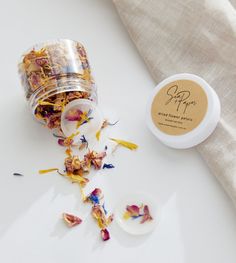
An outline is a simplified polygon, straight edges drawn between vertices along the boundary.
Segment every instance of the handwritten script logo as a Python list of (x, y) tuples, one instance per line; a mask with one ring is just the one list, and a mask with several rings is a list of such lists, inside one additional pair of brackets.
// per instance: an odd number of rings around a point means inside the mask
[(176, 104), (176, 111), (178, 111), (182, 110), (183, 114), (186, 113), (187, 110), (190, 105), (196, 106), (196, 101), (190, 99), (190, 95), (191, 95), (190, 91), (186, 90), (180, 90), (178, 86), (179, 85), (173, 85), (175, 86), (171, 86), (167, 91), (167, 94), (169, 98), (166, 102), (165, 105), (172, 103)]

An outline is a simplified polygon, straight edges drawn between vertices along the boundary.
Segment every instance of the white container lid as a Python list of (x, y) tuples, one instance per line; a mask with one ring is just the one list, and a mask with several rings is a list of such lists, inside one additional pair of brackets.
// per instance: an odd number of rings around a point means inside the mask
[(154, 90), (148, 102), (147, 109), (147, 125), (154, 135), (162, 142), (169, 147), (181, 149), (193, 147), (205, 140), (214, 130), (220, 118), (220, 102), (218, 96), (208, 83), (200, 77), (193, 74), (183, 73), (171, 76), (159, 83)]

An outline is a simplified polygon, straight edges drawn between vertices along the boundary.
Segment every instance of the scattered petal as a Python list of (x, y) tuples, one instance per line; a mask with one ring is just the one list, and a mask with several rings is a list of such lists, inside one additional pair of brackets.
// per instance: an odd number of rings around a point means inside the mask
[(113, 221), (114, 217), (113, 213), (112, 215), (110, 215), (107, 219), (107, 225), (108, 225)]
[(111, 140), (117, 143), (117, 144), (122, 146), (131, 150), (134, 150), (138, 148), (138, 145), (134, 144), (134, 143), (118, 139), (110, 138), (110, 140)]
[(89, 202), (93, 204), (93, 205), (97, 205), (100, 204), (100, 201), (103, 197), (101, 189), (97, 188), (95, 188), (85, 199), (86, 202)]
[(110, 239), (110, 235), (108, 230), (106, 229), (101, 229), (101, 236), (103, 241), (106, 241)]
[(111, 169), (116, 167), (112, 164), (108, 164), (104, 163), (102, 169)]
[(71, 157), (72, 155), (72, 150), (69, 148), (67, 148), (65, 152), (67, 156)]
[(98, 205), (94, 205), (91, 212), (93, 217), (97, 222), (98, 225), (100, 229), (106, 228), (107, 224), (107, 221), (106, 216), (102, 208), (102, 206)]
[(84, 148), (88, 148), (88, 142), (83, 134), (80, 139), (81, 143), (80, 147), (79, 145), (79, 150), (83, 150)]
[(140, 223), (142, 224), (148, 221), (149, 221), (153, 220), (152, 215), (151, 217), (149, 209), (147, 205), (144, 205), (143, 212), (144, 212), (143, 217)]
[(80, 138), (81, 143), (88, 143), (84, 135), (83, 134)]
[(64, 147), (68, 147), (72, 145), (74, 141), (72, 141), (74, 140), (69, 138), (61, 139), (62, 138), (58, 139), (58, 144)]
[(81, 176), (79, 175), (75, 175), (73, 174), (70, 176), (69, 177), (73, 183), (78, 183), (82, 186), (85, 186), (89, 181), (89, 179)]
[(85, 202), (86, 201), (86, 197), (83, 189), (81, 185), (80, 186), (80, 190), (82, 198), (82, 201)]
[(100, 140), (101, 130), (101, 129), (96, 132), (96, 138), (98, 142)]
[(106, 152), (104, 152), (98, 153), (94, 151), (91, 151), (84, 156), (84, 160), (85, 160), (93, 165), (96, 170), (101, 169), (102, 165), (102, 161), (105, 156), (106, 156)]
[(39, 174), (43, 174), (55, 171), (58, 171), (60, 169), (56, 168), (50, 168), (52, 169), (40, 170), (39, 169)]
[(102, 192), (100, 188), (95, 188), (91, 193), (91, 195), (101, 196), (102, 194)]
[(113, 126), (117, 124), (119, 122), (117, 121), (114, 123), (110, 123), (106, 118), (103, 122), (101, 129), (103, 129), (107, 127), (108, 126)]
[(73, 227), (82, 223), (82, 219), (81, 219), (78, 217), (67, 213), (63, 213), (63, 218), (66, 223), (69, 227)]

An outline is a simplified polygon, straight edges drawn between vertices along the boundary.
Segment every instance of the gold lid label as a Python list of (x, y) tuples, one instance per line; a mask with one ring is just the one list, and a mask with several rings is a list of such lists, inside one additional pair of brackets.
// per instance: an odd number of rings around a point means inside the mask
[(187, 133), (191, 131), (199, 125), (203, 119), (207, 111), (208, 103), (207, 96), (205, 92), (201, 86), (197, 83), (191, 80), (187, 80), (183, 79), (174, 81), (164, 86), (156, 95), (152, 103), (151, 110), (151, 114), (153, 122), (158, 129), (165, 133), (169, 135), (182, 135)]

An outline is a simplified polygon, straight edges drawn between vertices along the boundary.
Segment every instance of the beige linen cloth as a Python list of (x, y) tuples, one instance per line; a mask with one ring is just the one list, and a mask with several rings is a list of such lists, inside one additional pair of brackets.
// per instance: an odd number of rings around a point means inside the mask
[(136, 45), (141, 55), (145, 61), (156, 82), (160, 82), (164, 78), (173, 74), (186, 72), (196, 74), (204, 78), (216, 91), (219, 96), (222, 107), (222, 113), (220, 123), (212, 135), (205, 141), (196, 147), (205, 160), (214, 174), (224, 187), (236, 205), (236, 8), (236, 1), (222, 0), (113, 0), (122, 19), (132, 39)]

